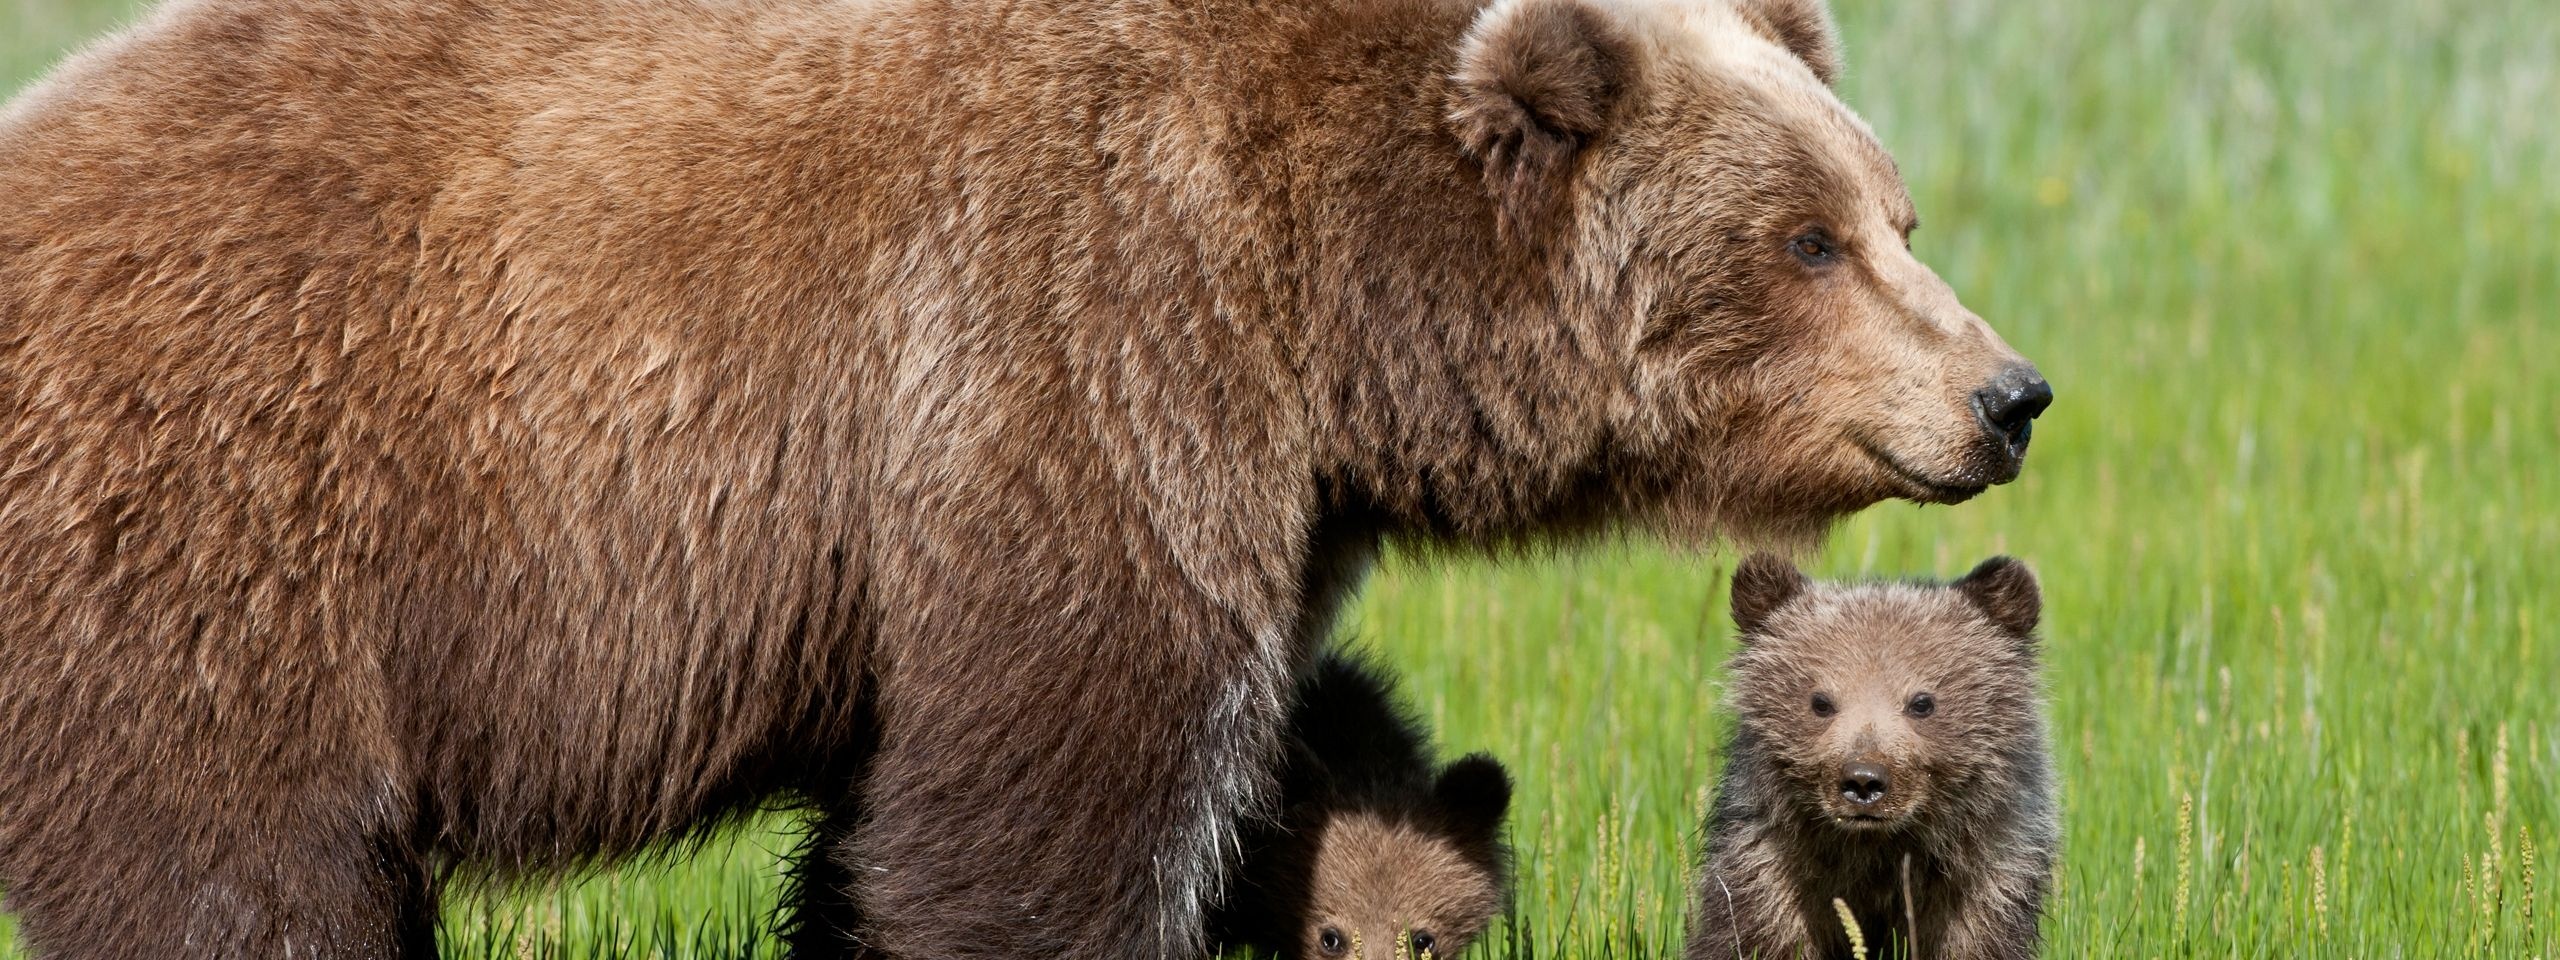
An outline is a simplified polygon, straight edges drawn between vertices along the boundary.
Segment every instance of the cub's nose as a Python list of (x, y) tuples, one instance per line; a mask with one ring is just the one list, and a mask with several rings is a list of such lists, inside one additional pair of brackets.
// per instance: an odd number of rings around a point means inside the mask
[(1975, 409), (1985, 429), (2000, 439), (2013, 459), (2023, 457), (2031, 439), (2033, 422), (2052, 402), (2052, 392), (2048, 383), (2032, 365), (2019, 365), (2004, 371), (1974, 393), (1973, 398)]
[(1882, 799), (1888, 791), (1888, 780), (1882, 768), (1869, 763), (1854, 763), (1844, 769), (1840, 787), (1843, 796), (1855, 803), (1863, 805), (1872, 804)]

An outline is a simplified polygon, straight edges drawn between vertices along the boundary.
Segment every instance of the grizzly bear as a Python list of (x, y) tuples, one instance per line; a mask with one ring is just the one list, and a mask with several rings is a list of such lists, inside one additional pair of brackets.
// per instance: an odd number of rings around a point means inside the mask
[(1507, 901), (1510, 871), (1501, 833), (1511, 794), (1510, 776), (1495, 758), (1475, 753), (1436, 770), (1422, 727), (1398, 704), (1388, 676), (1348, 655), (1326, 654), (1298, 687), (1284, 737), (1277, 819), (1250, 822), (1228, 895), (1212, 920), (1213, 941), (1291, 960), (1387, 960), (1399, 956), (1452, 958), (1478, 937)]
[(2044, 381), (1905, 247), (1916, 217), (1891, 158), (1828, 86), (1839, 59), (1819, 0), (182, 0), (67, 63), (0, 112), (0, 875), (25, 941), (49, 957), (431, 956), (438, 892), (457, 877), (506, 883), (666, 849), (770, 804), (817, 810), (799, 948), (917, 958), (1197, 956), (1243, 817), (1267, 813), (1290, 682), (1384, 540), (1491, 549), (1638, 528), (1679, 540), (1809, 541), (1834, 519), (1885, 498), (1956, 503), (2018, 475)]
[(1853, 949), (1838, 906), (1846, 905), (1873, 957), (2024, 958), (2037, 954), (2041, 910), (2059, 849), (2058, 806), (2043, 717), (2038, 647), (2039, 587), (2026, 564), (1993, 557), (1953, 584), (1815, 584), (1782, 559), (1763, 554), (1746, 559), (1733, 578), (1732, 605), (1742, 644), (1729, 664), (1730, 697), (1737, 719), (1712, 814), (1687, 951), (1688, 960), (1849, 958)]

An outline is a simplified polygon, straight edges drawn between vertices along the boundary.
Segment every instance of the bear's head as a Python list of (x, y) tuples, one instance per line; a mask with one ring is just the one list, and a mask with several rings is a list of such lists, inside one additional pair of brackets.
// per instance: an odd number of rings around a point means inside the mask
[(1460, 759), (1437, 773), (1427, 796), (1408, 802), (1299, 811), (1296, 842), (1304, 845), (1297, 902), (1282, 956), (1303, 960), (1392, 960), (1397, 957), (1454, 957), (1482, 934), (1507, 901), (1509, 860), (1499, 838), (1511, 791), (1509, 778), (1497, 760), (1479, 753)]
[(2016, 477), (2050, 390), (2035, 368), (1967, 307), (1908, 246), (1919, 220), (1893, 160), (1830, 86), (1840, 64), (1833, 29), (1821, 0), (1495, 0), (1477, 13), (1457, 52), (1446, 105), (1459, 148), (1475, 159), (1507, 243), (1538, 251), (1561, 271), (1552, 295), (1568, 312), (1609, 314), (1597, 332), (1624, 369), (1622, 408), (1609, 415), (1606, 469), (1667, 522), (1784, 541), (1816, 534), (1830, 519), (1886, 498), (1953, 504)]
[(2039, 658), (2034, 632), (2040, 613), (2040, 589), (2025, 564), (2005, 557), (1992, 558), (1952, 585), (1870, 584), (1839, 586), (1810, 582), (1785, 560), (1761, 553), (1746, 560), (1733, 577), (1732, 606), (1742, 643), (1729, 668), (1732, 700), (1743, 738), (1759, 743), (1758, 761), (1768, 763), (1803, 820), (1850, 830), (1896, 830), (1929, 823), (1935, 811), (2006, 774), (2022, 749), (2041, 749)]

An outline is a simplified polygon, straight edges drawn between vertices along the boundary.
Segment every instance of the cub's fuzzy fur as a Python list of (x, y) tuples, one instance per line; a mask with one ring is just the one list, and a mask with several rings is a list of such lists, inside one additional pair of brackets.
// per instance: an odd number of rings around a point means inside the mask
[(2036, 635), (2041, 600), (2033, 574), (2019, 561), (1994, 557), (1952, 584), (1813, 584), (1783, 559), (1758, 554), (1734, 575), (1733, 605), (1743, 644), (1729, 667), (1736, 726), (1708, 835), (1688, 946), (1688, 960), (1847, 958), (1852, 954), (1833, 899), (1849, 904), (1873, 957), (2024, 958), (2036, 955), (2041, 907), (2059, 851), (2058, 807), (2043, 721)]
[(805, 800), (822, 808), (793, 928), (800, 952), (946, 958), (1195, 957), (1242, 818), (1266, 810), (1289, 687), (1384, 537), (1485, 549), (1634, 524), (1683, 536), (1803, 540), (1881, 498), (1957, 502), (2019, 472), (2023, 422), (1982, 413), (1982, 393), (2032, 370), (1904, 246), (1915, 214), (1890, 157), (1825, 83), (1836, 44), (1812, 0), (176, 0), (0, 108), (0, 881), (25, 939), (44, 957), (432, 957), (437, 898), (450, 874), (539, 877), (678, 844), (759, 805)]
[(1380, 671), (1342, 654), (1329, 654), (1300, 685), (1289, 721), (1280, 781), (1283, 805), (1279, 818), (1249, 827), (1235, 881), (1214, 926), (1223, 945), (1247, 946), (1291, 960), (1390, 960), (1403, 937), (1410, 956), (1454, 957), (1478, 937), (1508, 901), (1509, 855), (1500, 835), (1511, 793), (1510, 777), (1496, 759), (1479, 753), (1436, 768), (1423, 728), (1396, 702), (1391, 681)]

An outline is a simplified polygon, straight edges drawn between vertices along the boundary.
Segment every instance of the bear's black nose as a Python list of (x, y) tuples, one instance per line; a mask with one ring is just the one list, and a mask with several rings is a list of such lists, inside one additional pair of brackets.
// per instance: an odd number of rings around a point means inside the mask
[(1888, 781), (1883, 769), (1872, 764), (1856, 763), (1845, 767), (1841, 784), (1841, 791), (1844, 797), (1855, 803), (1863, 805), (1872, 804), (1883, 798), (1888, 790)]
[(2052, 400), (2051, 386), (2032, 365), (2020, 365), (2004, 371), (1974, 393), (1974, 404), (1985, 428), (2001, 440), (2012, 458), (2023, 457), (2031, 438), (2033, 420), (2048, 408)]

